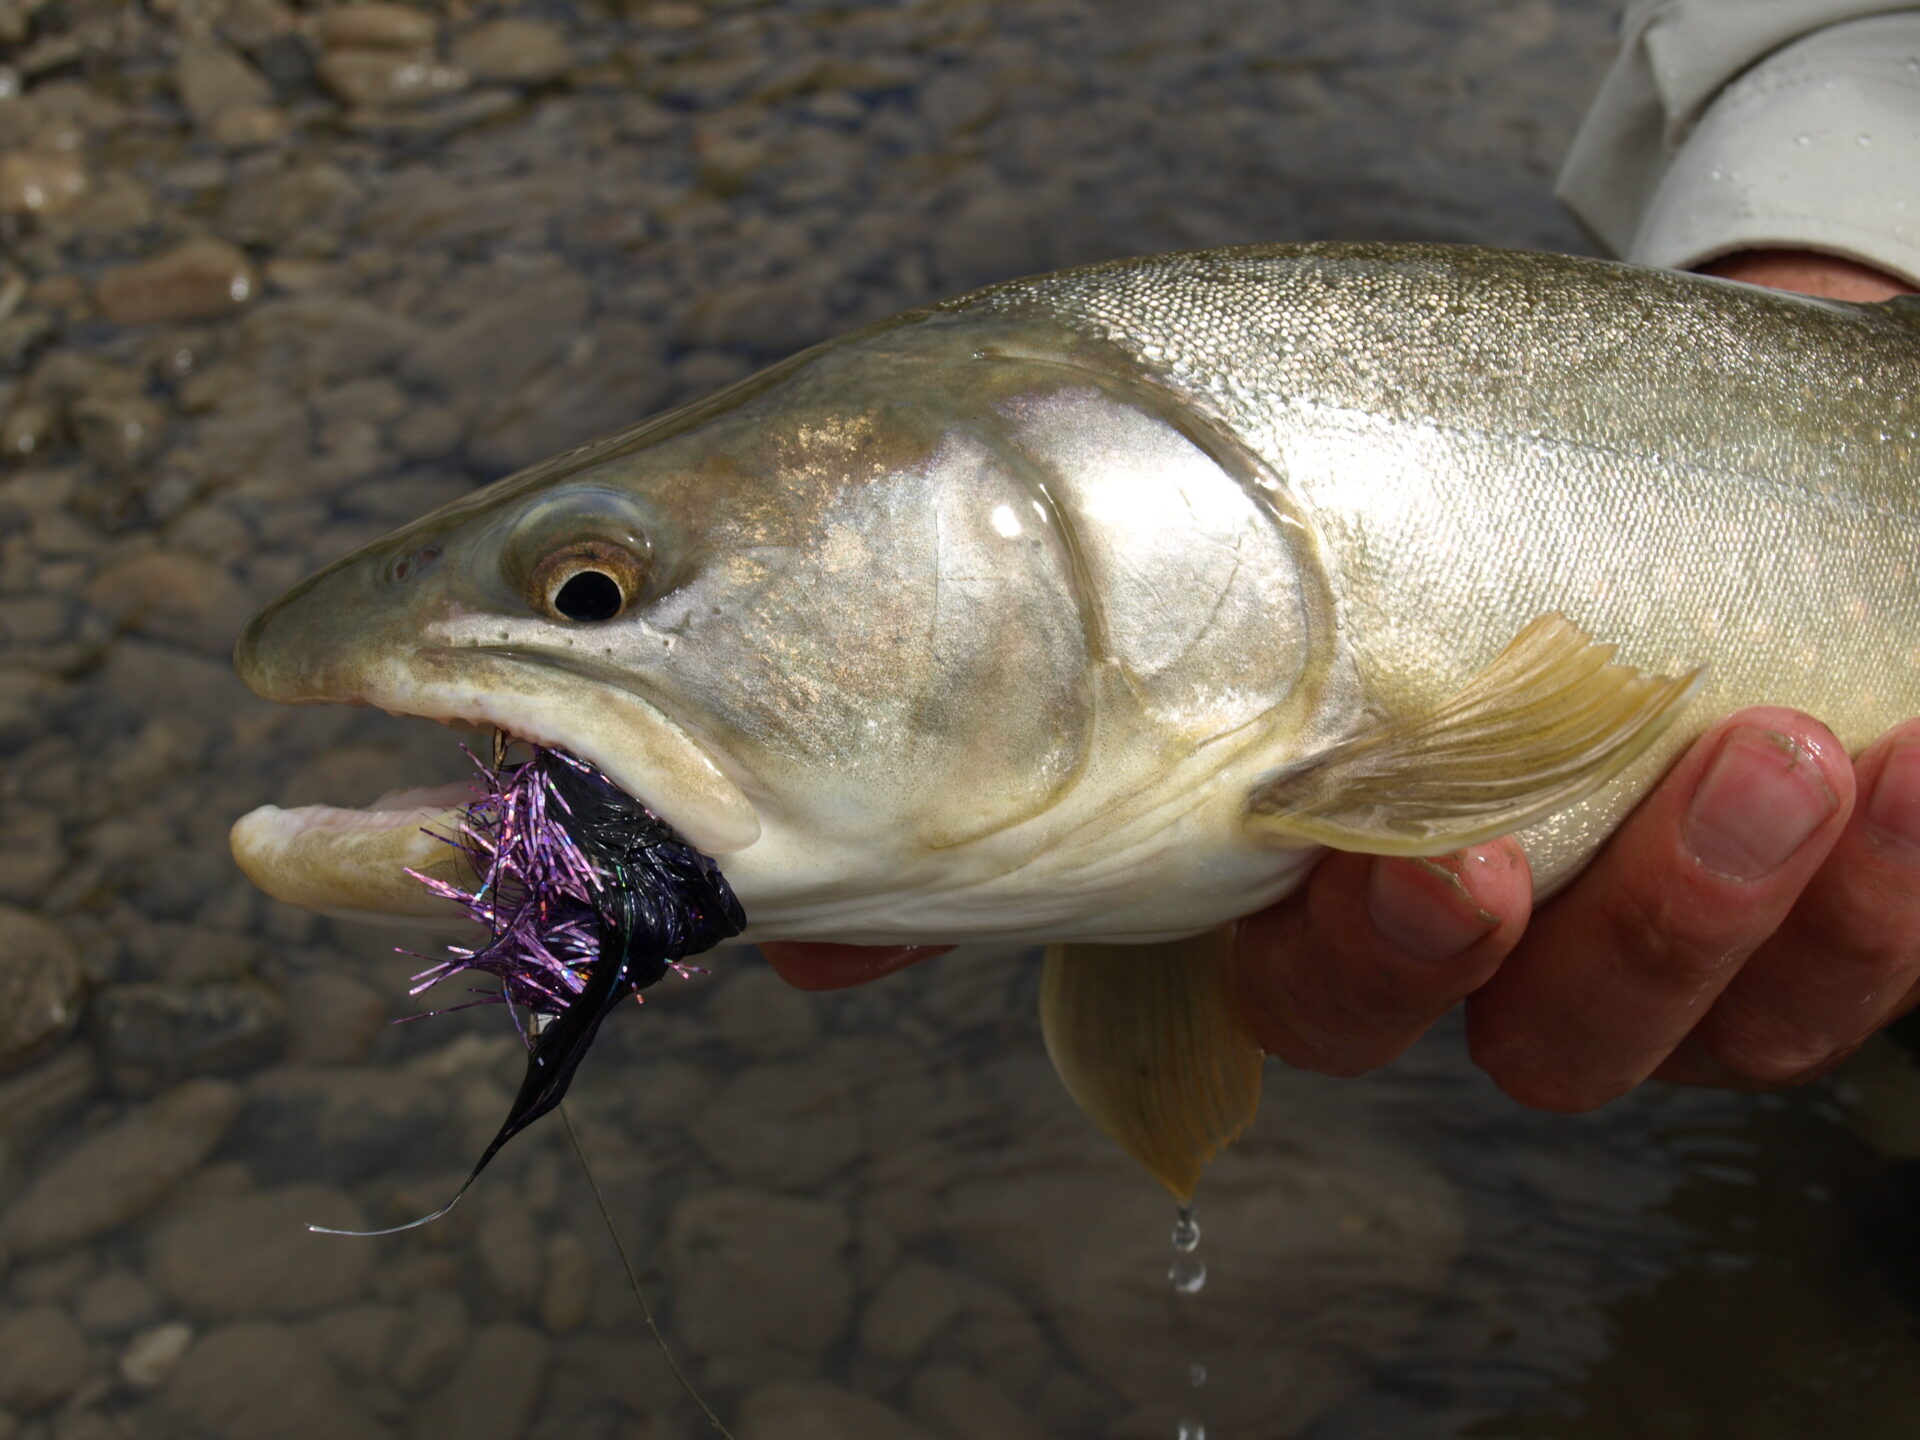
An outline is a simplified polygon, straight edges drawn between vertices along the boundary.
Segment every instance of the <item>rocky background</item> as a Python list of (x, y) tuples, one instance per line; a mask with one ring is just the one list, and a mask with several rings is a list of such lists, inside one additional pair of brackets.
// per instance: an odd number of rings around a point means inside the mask
[[(227, 860), (226, 826), (258, 802), (354, 801), (461, 772), (447, 732), (350, 711), (276, 711), (242, 692), (225, 658), (243, 618), (309, 569), (470, 487), (881, 314), (1003, 276), (1132, 252), (1280, 238), (1430, 238), (1578, 249), (1547, 195), (1550, 174), (1611, 47), (1602, 0), (901, 0), (449, 0), (440, 6), (240, 0), (0, 0), (0, 1440), (671, 1440), (703, 1429), (649, 1342), (575, 1159), (552, 1121), (515, 1143), (447, 1220), (386, 1241), (310, 1237), (305, 1224), (392, 1224), (442, 1204), (501, 1119), (523, 1061), (497, 1010), (415, 1021), (395, 936), (307, 917), (255, 894)], [(959, 955), (854, 994), (802, 997), (742, 955), (614, 1020), (568, 1104), (666, 1335), (739, 1440), (981, 1440), (1172, 1435), (1183, 1417), (1243, 1437), (1639, 1436), (1654, 1412), (1679, 1436), (1912, 1435), (1920, 1382), (1908, 1311), (1882, 1260), (1908, 1216), (1891, 1176), (1828, 1118), (1859, 1084), (1799, 1102), (1650, 1094), (1579, 1122), (1514, 1114), (1440, 1036), (1386, 1076), (1342, 1086), (1274, 1072), (1261, 1125), (1203, 1192), (1207, 1288), (1183, 1297), (1167, 1288), (1169, 1205), (1071, 1110), (1039, 1049), (1027, 957)]]

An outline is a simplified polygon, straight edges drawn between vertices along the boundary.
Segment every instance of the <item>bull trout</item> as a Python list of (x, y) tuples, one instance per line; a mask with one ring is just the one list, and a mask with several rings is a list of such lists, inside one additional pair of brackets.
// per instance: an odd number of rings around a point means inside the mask
[[(1078, 1102), (1181, 1197), (1254, 1111), (1263, 1059), (1239, 1028), (1224, 963), (1231, 922), (1295, 889), (1323, 850), (1433, 855), (1515, 831), (1546, 894), (1578, 870), (1685, 744), (1729, 711), (1763, 701), (1811, 710), (1855, 750), (1920, 706), (1920, 302), (1848, 305), (1581, 258), (1436, 246), (1308, 245), (1215, 250), (1111, 263), (1003, 284), (887, 320), (483, 489), (337, 562), (269, 606), (244, 632), (236, 662), (251, 688), (282, 703), (351, 702), (488, 726), (583, 757), (721, 863), (757, 939), (1048, 944), (1042, 1006), (1049, 1052)], [(461, 856), (422, 831), (456, 823), (458, 796), (407, 792), (366, 811), (260, 808), (234, 827), (237, 860), (272, 895), (339, 914), (426, 914), (442, 904), (402, 873), (457, 868)]]

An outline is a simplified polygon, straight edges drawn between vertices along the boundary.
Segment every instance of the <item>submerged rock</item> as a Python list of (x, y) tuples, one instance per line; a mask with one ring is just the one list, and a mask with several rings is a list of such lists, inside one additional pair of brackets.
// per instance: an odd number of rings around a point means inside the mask
[(40, 1172), (0, 1221), (0, 1234), (20, 1257), (47, 1255), (106, 1232), (146, 1212), (182, 1178), (199, 1167), (238, 1115), (242, 1101), (238, 1089), (225, 1081), (191, 1081), (116, 1124), (92, 1134)]
[(453, 44), (452, 59), (479, 80), (527, 84), (544, 82), (562, 73), (571, 62), (571, 52), (563, 36), (550, 26), (530, 20), (503, 19), (484, 23), (465, 33)]
[(366, 1411), (318, 1350), (286, 1325), (245, 1321), (213, 1332), (191, 1347), (161, 1393), (165, 1406), (221, 1440), (388, 1440), (392, 1432)]
[(148, 1275), (155, 1285), (189, 1312), (210, 1318), (275, 1317), (303, 1314), (353, 1302), (365, 1294), (379, 1254), (374, 1246), (308, 1232), (309, 1224), (362, 1229), (368, 1222), (359, 1207), (341, 1191), (315, 1185), (296, 1185), (266, 1192), (210, 1197), (169, 1217), (154, 1233), (148, 1247)]
[(221, 241), (203, 238), (188, 242), (156, 258), (110, 270), (97, 288), (96, 299), (105, 317), (118, 324), (155, 324), (220, 317), (244, 306), (258, 291), (252, 265), (240, 251)]
[(755, 1390), (742, 1401), (734, 1428), (739, 1440), (936, 1440), (935, 1436), (892, 1407), (866, 1396), (822, 1380), (775, 1382)]
[(0, 1408), (30, 1415), (49, 1408), (66, 1398), (86, 1379), (89, 1367), (89, 1350), (85, 1335), (65, 1312), (47, 1305), (20, 1312), (0, 1322)]
[(85, 982), (79, 949), (59, 926), (30, 911), (0, 904), (0, 1072), (15, 1068), (44, 1053), (71, 1031), (80, 1013)]
[(270, 1063), (286, 1044), (286, 1008), (277, 993), (256, 982), (179, 985), (158, 983), (117, 986), (104, 993), (96, 1010), (95, 1028), (102, 1064), (110, 1084), (122, 1094), (145, 1095), (196, 1075), (240, 1073)]

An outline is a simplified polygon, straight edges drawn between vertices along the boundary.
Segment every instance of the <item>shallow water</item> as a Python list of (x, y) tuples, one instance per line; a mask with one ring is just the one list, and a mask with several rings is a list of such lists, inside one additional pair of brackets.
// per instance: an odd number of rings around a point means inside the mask
[[(1609, 50), (1610, 4), (1493, 0), (1443, 4), (941, 0), (899, 5), (520, 3), (330, 16), (273, 0), (12, 0), (0, 12), (0, 903), (0, 1170), (0, 1440), (686, 1437), (700, 1426), (643, 1333), (575, 1160), (550, 1122), (515, 1143), (451, 1217), (407, 1236), (369, 1242), (308, 1238), (303, 1223), (392, 1223), (441, 1204), (502, 1118), (522, 1060), (498, 1011), (388, 1024), (411, 1010), (396, 934), (311, 918), (256, 895), (226, 858), (226, 825), (262, 800), (349, 802), (462, 773), (448, 732), (349, 710), (280, 711), (243, 693), (224, 658), (247, 613), (313, 567), (473, 485), (886, 312), (1003, 276), (1153, 249), (1274, 239), (1419, 238), (1580, 249), (1547, 183)], [(1814, 1091), (1769, 1099), (1652, 1090), (1577, 1120), (1521, 1113), (1470, 1068), (1449, 1025), (1384, 1075), (1343, 1083), (1271, 1070), (1261, 1121), (1201, 1192), (1208, 1284), (1188, 1297), (1167, 1286), (1171, 1205), (1072, 1110), (1040, 1050), (1031, 956), (954, 955), (857, 992), (808, 998), (734, 954), (610, 1022), (568, 1105), (669, 1339), (739, 1439), (1169, 1436), (1196, 1411), (1213, 1439), (1910, 1436), (1920, 1424), (1911, 1232), (1914, 1074), (1882, 1052)], [(63, 958), (88, 978), (80, 1030), (20, 1059), (62, 1003)]]

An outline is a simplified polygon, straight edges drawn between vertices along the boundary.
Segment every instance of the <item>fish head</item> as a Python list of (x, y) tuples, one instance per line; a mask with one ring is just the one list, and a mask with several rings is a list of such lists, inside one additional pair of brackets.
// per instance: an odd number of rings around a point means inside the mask
[[(358, 703), (437, 720), (475, 724), (584, 757), (723, 865), (749, 914), (816, 931), (836, 909), (937, 876), (967, 844), (1046, 808), (1083, 763), (1090, 713), (1086, 634), (1073, 597), (1071, 551), (1018, 447), (992, 421), (971, 350), (954, 337), (910, 334), (821, 347), (710, 398), (482, 489), (339, 560), (274, 601), (247, 626), (235, 653), (240, 676), (263, 697), (287, 703)], [(271, 893), (321, 910), (364, 915), (437, 910), (398, 871), (432, 867), (420, 817), (460, 797), (400, 795), (368, 811), (263, 809), (241, 819), (233, 843), (242, 867)], [(1025, 382), (1005, 367), (991, 384), (1018, 391)]]

